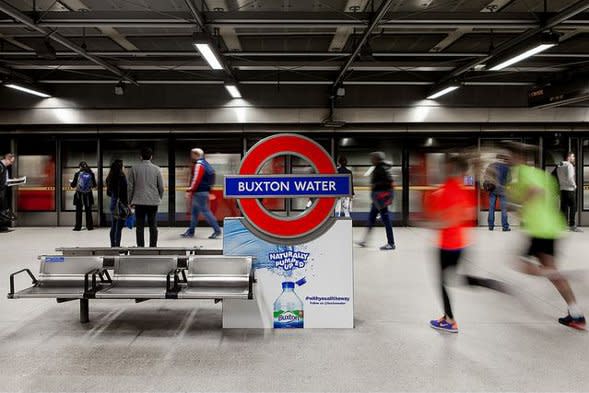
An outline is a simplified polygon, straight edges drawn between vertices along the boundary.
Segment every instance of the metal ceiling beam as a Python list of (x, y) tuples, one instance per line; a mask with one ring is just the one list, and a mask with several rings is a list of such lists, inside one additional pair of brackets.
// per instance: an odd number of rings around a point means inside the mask
[(32, 78), (27, 75), (15, 71), (11, 68), (0, 65), (0, 74), (8, 75), (9, 77), (13, 77), (28, 83), (32, 83), (36, 82)]
[(589, 9), (589, 0), (582, 0), (576, 2), (573, 4), (549, 19), (539, 27), (530, 30), (500, 45), (489, 55), (476, 60), (456, 69), (441, 81), (442, 83), (457, 77), (471, 70), (478, 65), (483, 64), (510, 49), (522, 43), (536, 35), (563, 23), (581, 13)]
[[(99, 27), (100, 32), (108, 37), (121, 47), (129, 51), (135, 51), (139, 49), (132, 43), (122, 34), (119, 31), (112, 27)], [(88, 12), (92, 10), (81, 0), (60, 0), (55, 4), (60, 4), (66, 7), (71, 10)]]
[[(343, 86), (429, 86), (435, 84), (435, 82), (429, 81), (384, 81), (351, 81), (343, 82)], [(282, 81), (274, 80), (251, 80), (241, 82), (242, 85), (331, 85), (333, 81), (301, 80)], [(225, 82), (222, 80), (151, 80), (139, 80), (139, 84), (170, 85), (178, 84), (183, 85), (219, 85)], [(38, 82), (44, 84), (72, 84), (87, 85), (106, 84), (110, 85), (119, 83), (119, 80), (91, 80), (81, 79), (77, 80), (63, 79), (45, 79)], [(478, 81), (476, 82), (466, 82), (465, 85), (472, 86), (529, 86), (534, 84), (534, 82), (529, 82), (515, 81), (511, 82), (507, 81)]]
[(342, 82), (344, 78), (346, 73), (358, 55), (372, 33), (382, 20), (389, 9), (394, 0), (384, 0), (379, 7), (375, 15), (372, 19), (370, 23), (365, 30), (360, 40), (352, 52), (347, 61), (342, 67), (339, 72), (336, 78), (332, 87), (337, 88), (340, 82)]
[[(225, 52), (222, 56), (235, 58), (246, 57), (275, 57), (279, 58), (290, 57), (304, 57), (311, 58), (324, 57), (337, 58), (350, 56), (351, 52), (265, 52)], [(88, 51), (91, 55), (107, 57), (132, 58), (168, 57), (200, 57), (199, 53), (195, 51), (135, 51), (131, 52), (117, 51)], [(371, 56), (384, 58), (388, 57), (399, 58), (430, 58), (434, 59), (441, 58), (457, 58), (484, 57), (488, 55), (487, 53), (477, 52), (379, 52), (373, 52)], [(552, 53), (541, 53), (534, 56), (536, 58), (589, 58), (589, 53), (572, 53), (554, 52)], [(21, 57), (38, 57), (35, 51), (0, 51), (0, 56)], [(55, 53), (59, 57), (68, 57), (77, 56), (77, 53), (72, 51), (67, 52), (59, 51)]]
[[(264, 11), (212, 12), (197, 13), (195, 16), (185, 12), (170, 12), (165, 15), (149, 11), (124, 11), (56, 12), (50, 11), (44, 13), (43, 21), (38, 24), (42, 27), (97, 27), (101, 26), (147, 28), (147, 27), (192, 30), (194, 18), (201, 27), (201, 23), (209, 28), (218, 27), (295, 28), (335, 28), (340, 27), (365, 28), (370, 21), (370, 13), (350, 13), (318, 12), (268, 12)], [(525, 28), (539, 27), (538, 16), (528, 13), (481, 13), (440, 12), (414, 13), (387, 13), (380, 27), (404, 29), (413, 28), (450, 28), (471, 27), (480, 29)], [(589, 20), (580, 18), (559, 22), (572, 28), (588, 28)], [(0, 19), (0, 28), (20, 27), (9, 19)]]
[[(460, 28), (450, 33), (442, 40), (435, 45), (429, 50), (432, 52), (439, 52), (444, 50), (449, 47), (456, 42), (466, 34), (470, 33), (475, 29), (471, 27), (466, 27), (464, 28)], [(496, 12), (507, 5), (514, 0), (493, 0), (486, 5), (480, 12), (486, 13), (489, 12)]]
[[(328, 50), (332, 52), (341, 52), (345, 48), (349, 38), (353, 34), (354, 29), (349, 27), (338, 27), (332, 39)], [(347, 0), (345, 8), (345, 12), (362, 12), (366, 7), (368, 3), (368, 0)]]
[(0, 11), (20, 22), (27, 27), (47, 35), (51, 39), (91, 61), (118, 76), (123, 80), (136, 84), (134, 80), (121, 70), (115, 66), (94, 55), (90, 55), (87, 51), (56, 32), (47, 28), (37, 25), (33, 20), (19, 10), (2, 0), (0, 3)]

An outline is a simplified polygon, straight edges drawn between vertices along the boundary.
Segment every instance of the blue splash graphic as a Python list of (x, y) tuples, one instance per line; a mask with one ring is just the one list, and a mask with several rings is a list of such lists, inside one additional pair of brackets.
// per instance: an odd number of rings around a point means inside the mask
[(226, 220), (224, 229), (223, 248), (226, 255), (244, 255), (256, 257), (254, 264), (254, 269), (266, 269), (276, 274), (286, 277), (292, 277), (297, 271), (301, 271), (307, 266), (310, 254), (304, 251), (299, 247), (283, 245), (275, 245), (255, 237), (238, 219), (234, 220)]

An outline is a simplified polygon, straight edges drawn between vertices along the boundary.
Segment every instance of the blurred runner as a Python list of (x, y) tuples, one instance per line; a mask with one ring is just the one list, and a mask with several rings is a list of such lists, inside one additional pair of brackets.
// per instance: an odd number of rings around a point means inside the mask
[[(523, 158), (526, 150), (526, 145), (511, 143), (507, 146), (511, 153), (512, 171), (516, 180), (509, 189), (509, 194), (514, 202), (521, 205), (520, 213), (523, 228), (528, 234), (530, 238), (530, 244), (526, 254), (519, 259), (517, 267), (524, 273), (532, 275), (545, 277), (551, 281), (568, 305), (568, 315), (558, 319), (559, 323), (577, 329), (586, 329), (586, 320), (577, 304), (576, 299), (567, 279), (558, 271), (555, 260), (555, 251), (557, 240), (562, 234), (566, 226), (565, 218), (559, 210), (558, 201), (559, 188), (554, 177), (542, 170), (526, 165)], [(539, 265), (533, 262), (532, 257), (538, 258)]]
[(388, 206), (393, 203), (394, 189), (394, 184), (392, 175), (390, 171), (391, 165), (385, 161), (385, 152), (372, 152), (371, 159), (374, 169), (371, 173), (371, 209), (369, 215), (368, 227), (364, 239), (357, 243), (360, 247), (366, 247), (367, 240), (376, 222), (377, 216), (379, 213), (385, 227), (387, 242), (384, 246), (380, 247), (381, 250), (395, 250), (396, 248), (392, 225), (389, 214)]
[[(468, 169), (468, 162), (463, 157), (453, 156), (446, 161), (446, 172), (447, 178), (445, 182), (440, 188), (430, 195), (426, 201), (426, 210), (435, 227), (439, 228), (439, 241), (440, 285), (444, 308), (444, 315), (437, 320), (430, 321), (430, 326), (435, 329), (454, 333), (458, 333), (458, 326), (453, 313), (447, 289), (447, 284), (451, 269), (456, 277), (456, 271), (462, 255), (469, 242), (467, 228), (474, 225), (476, 212), (476, 201), (474, 188), (470, 189), (464, 186), (463, 182)], [(469, 286), (479, 286), (505, 292), (503, 284), (495, 280), (481, 278), (465, 275), (463, 277)]]

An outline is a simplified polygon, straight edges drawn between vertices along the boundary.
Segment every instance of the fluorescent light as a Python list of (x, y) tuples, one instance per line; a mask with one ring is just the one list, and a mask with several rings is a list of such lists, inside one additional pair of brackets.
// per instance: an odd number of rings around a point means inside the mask
[(4, 86), (14, 89), (43, 98), (47, 98), (51, 97), (51, 95), (35, 90), (28, 88), (15, 84), (7, 84)]
[(427, 99), (431, 100), (436, 99), (453, 91), (459, 88), (461, 86), (459, 85), (452, 85), (437, 91), (436, 92), (427, 97)]
[(542, 43), (537, 46), (526, 51), (518, 55), (500, 63), (489, 69), (492, 71), (498, 71), (510, 66), (521, 61), (525, 59), (533, 56), (544, 51), (557, 45), (556, 43)]
[(242, 96), (239, 90), (236, 85), (228, 84), (226, 84), (225, 87), (226, 89), (232, 97), (233, 98), (242, 98)]
[(205, 59), (209, 65), (213, 70), (222, 70), (223, 66), (211, 48), (210, 44), (206, 43), (194, 43), (196, 48)]

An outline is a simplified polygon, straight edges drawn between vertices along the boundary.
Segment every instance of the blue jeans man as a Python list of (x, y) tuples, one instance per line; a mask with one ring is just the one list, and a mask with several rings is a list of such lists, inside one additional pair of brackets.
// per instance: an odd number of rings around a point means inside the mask
[(493, 230), (495, 223), (495, 212), (496, 200), (499, 199), (501, 214), (501, 220), (503, 231), (510, 231), (508, 220), (508, 214), (507, 209), (506, 198), (504, 194), (498, 194), (494, 192), (489, 192), (489, 205), (488, 224), (489, 230)]
[(203, 214), (210, 226), (214, 229), (214, 233), (209, 238), (213, 239), (219, 236), (221, 232), (221, 230), (217, 221), (210, 209), (209, 202), (209, 192), (206, 191), (202, 192), (195, 192), (192, 197), (191, 223), (188, 229), (183, 236), (188, 237), (194, 236), (195, 230), (198, 224), (199, 214)]

